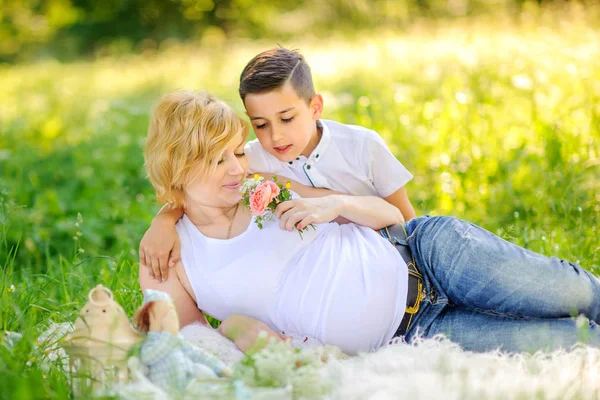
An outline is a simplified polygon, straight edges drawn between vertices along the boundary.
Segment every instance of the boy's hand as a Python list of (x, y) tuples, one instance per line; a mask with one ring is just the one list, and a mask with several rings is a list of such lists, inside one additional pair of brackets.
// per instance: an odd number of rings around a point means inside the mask
[(295, 227), (302, 229), (312, 223), (317, 224), (329, 222), (335, 220), (340, 214), (342, 203), (340, 196), (332, 195), (318, 198), (300, 198), (283, 202), (278, 205), (275, 214), (277, 218), (280, 218), (280, 228), (291, 232)]
[(169, 268), (173, 268), (181, 259), (180, 248), (180, 242), (173, 223), (164, 223), (154, 222), (146, 232), (140, 244), (139, 254), (140, 260), (140, 264), (150, 269), (149, 273), (152, 278), (161, 282), (166, 280), (168, 276)]

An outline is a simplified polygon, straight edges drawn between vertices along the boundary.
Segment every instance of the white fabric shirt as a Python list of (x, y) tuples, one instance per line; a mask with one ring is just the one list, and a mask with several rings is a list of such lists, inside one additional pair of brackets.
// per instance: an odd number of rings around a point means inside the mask
[(407, 266), (392, 244), (371, 229), (352, 224), (329, 223), (316, 225), (316, 229), (303, 232), (302, 239), (297, 231), (289, 232), (280, 229), (278, 221), (265, 221), (263, 229), (258, 229), (253, 219), (245, 233), (228, 240), (210, 238), (203, 235), (185, 214), (175, 227), (181, 242), (182, 262), (194, 292), (199, 309), (221, 321), (236, 312), (261, 320), (276, 331), (294, 332), (312, 337), (323, 343), (336, 345), (348, 354), (376, 350), (392, 338), (400, 323), (406, 308), (408, 275)]
[(244, 148), (248, 159), (250, 173), (262, 172), (276, 174), (309, 186), (322, 187), (353, 195), (388, 197), (404, 185), (414, 177), (394, 156), (377, 132), (358, 126), (348, 125), (321, 119), (322, 135), (320, 142), (309, 157), (301, 156), (292, 162), (282, 162), (265, 150), (257, 140), (249, 141)]

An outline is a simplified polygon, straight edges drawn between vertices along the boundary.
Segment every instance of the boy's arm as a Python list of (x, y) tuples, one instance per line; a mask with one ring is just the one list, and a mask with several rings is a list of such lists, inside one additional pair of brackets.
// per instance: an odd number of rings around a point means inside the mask
[(404, 186), (414, 177), (396, 157), (389, 149), (384, 140), (376, 132), (371, 132), (371, 135), (365, 137), (365, 146), (358, 161), (358, 163), (373, 183), (378, 195), (397, 208), (401, 211), (406, 221), (410, 220), (416, 216), (414, 209), (411, 204)]
[[(409, 199), (405, 188), (402, 187), (390, 195), (384, 198), (383, 199), (398, 209), (402, 214), (404, 221), (408, 221), (411, 219), (417, 217), (415, 211)], [(331, 195), (348, 195), (345, 193), (323, 188), (317, 188), (305, 185), (290, 180), (292, 190), (304, 198), (316, 198)], [(340, 223), (347, 223), (351, 221), (346, 218), (340, 216), (334, 221)]]
[[(281, 181), (290, 182), (290, 190), (296, 193), (303, 198), (317, 198), (332, 195), (347, 195), (346, 193), (340, 192), (325, 188), (316, 188), (312, 186), (305, 185), (295, 181), (291, 180), (285, 180), (285, 177), (279, 177), (277, 178), (281, 178)], [(332, 221), (342, 224), (350, 223), (351, 221), (343, 217), (339, 216)], [(268, 173), (257, 173), (266, 179), (270, 179), (275, 175)]]
[(317, 188), (309, 186), (290, 180), (291, 185), (290, 190), (297, 193), (300, 197), (305, 198), (315, 198), (327, 196), (332, 195), (346, 195), (346, 193), (340, 192), (325, 188)]
[[(338, 192), (330, 189), (324, 188), (316, 188), (312, 186), (308, 186), (294, 181), (290, 181), (291, 185), (291, 190), (299, 194), (303, 198), (318, 198), (326, 196), (335, 195), (341, 195), (348, 196), (348, 194), (342, 192)], [(342, 216), (338, 216), (332, 221), (341, 224), (346, 224), (352, 222), (352, 221)]]
[(160, 282), (165, 281), (168, 276), (168, 269), (174, 267), (180, 259), (180, 245), (179, 238), (174, 227), (183, 214), (183, 208), (174, 208), (166, 204), (154, 218), (149, 229), (146, 232), (140, 243), (139, 253), (140, 261), (140, 265), (149, 269), (150, 276), (154, 279)]
[[(256, 173), (268, 180), (272, 179), (275, 175), (277, 178), (279, 183), (284, 183), (289, 182), (291, 186), (290, 189), (301, 197), (306, 198), (310, 198), (321, 197), (329, 195), (344, 195), (347, 193), (339, 192), (325, 188), (316, 188), (312, 186), (308, 186), (293, 180), (287, 179), (286, 177), (275, 174), (269, 173), (260, 172)], [(250, 178), (253, 175), (249, 175)]]
[(375, 196), (333, 195), (319, 198), (300, 198), (287, 201), (278, 205), (275, 214), (280, 220), (281, 228), (290, 231), (296, 227), (302, 229), (312, 223), (317, 224), (333, 221), (340, 216), (359, 225), (369, 227), (376, 230), (387, 226), (404, 222), (403, 216), (400, 210), (383, 199)]
[[(404, 221), (407, 221), (417, 216), (409, 199), (405, 188), (402, 187), (390, 195), (384, 198), (383, 199), (398, 209), (402, 214)], [(291, 184), (291, 190), (299, 194), (303, 198), (315, 198), (333, 195), (342, 195), (347, 196), (348, 194), (324, 188), (317, 188), (309, 186), (293, 181), (289, 181)], [(340, 223), (356, 222), (340, 216), (333, 221)]]
[(406, 189), (402, 187), (392, 194), (383, 199), (398, 208), (401, 212), (403, 216), (406, 221), (416, 217), (416, 214), (407, 194)]

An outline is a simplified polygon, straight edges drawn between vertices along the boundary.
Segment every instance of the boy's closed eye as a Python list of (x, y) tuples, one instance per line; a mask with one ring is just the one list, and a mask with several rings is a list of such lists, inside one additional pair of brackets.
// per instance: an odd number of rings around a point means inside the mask
[[(294, 118), (294, 116), (286, 118), (281, 118), (281, 120), (283, 123), (287, 123), (291, 122)], [(255, 129), (262, 129), (266, 127), (267, 125), (266, 121), (265, 123), (255, 125)]]

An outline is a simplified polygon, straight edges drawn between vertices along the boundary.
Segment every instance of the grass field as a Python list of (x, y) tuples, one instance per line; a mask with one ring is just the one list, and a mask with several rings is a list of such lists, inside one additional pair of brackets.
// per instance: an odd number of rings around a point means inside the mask
[[(303, 51), (313, 68), (317, 88), (325, 97), (325, 118), (375, 128), (416, 178), (406, 187), (418, 214), (454, 215), (471, 221), (532, 250), (580, 262), (583, 266), (600, 274), (600, 31), (590, 25), (566, 23), (555, 27), (513, 26), (465, 23), (429, 31), (414, 30), (400, 35), (382, 32), (350, 42), (334, 38), (328, 42), (289, 43)], [(158, 52), (61, 65), (53, 62), (0, 67), (0, 329), (25, 334), (12, 351), (0, 345), (0, 398), (63, 398), (69, 395), (68, 379), (56, 361), (43, 368), (44, 346), (36, 347), (35, 340), (50, 322), (73, 321), (89, 289), (99, 282), (113, 289), (116, 298), (131, 315), (142, 299), (136, 284), (137, 244), (158, 207), (144, 172), (142, 152), (150, 109), (162, 93), (179, 88), (208, 90), (244, 112), (237, 96), (237, 80), (242, 67), (254, 54), (275, 44), (240, 41), (212, 47), (172, 46)]]

